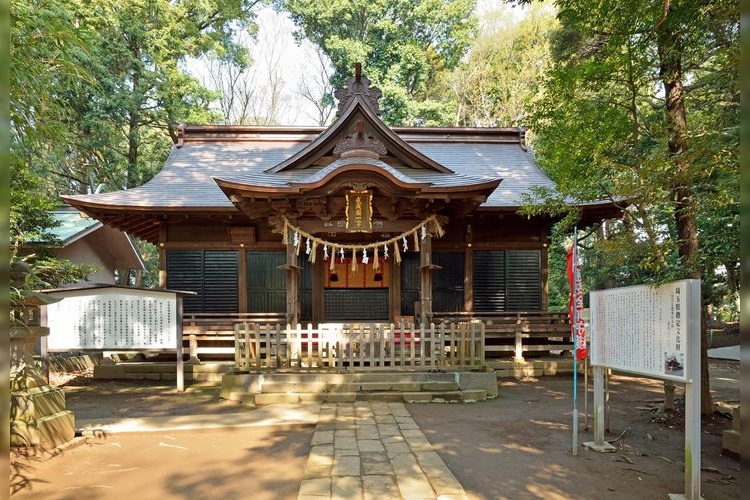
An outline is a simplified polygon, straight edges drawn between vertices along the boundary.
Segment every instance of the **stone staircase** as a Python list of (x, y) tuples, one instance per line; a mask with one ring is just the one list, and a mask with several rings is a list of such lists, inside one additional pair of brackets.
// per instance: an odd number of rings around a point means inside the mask
[(441, 402), (468, 403), (497, 397), (497, 379), (493, 372), (379, 372), (333, 373), (274, 373), (227, 374), (223, 376), (220, 394), (222, 398), (256, 406), (278, 403), (333, 402), (375, 401), (436, 403)]

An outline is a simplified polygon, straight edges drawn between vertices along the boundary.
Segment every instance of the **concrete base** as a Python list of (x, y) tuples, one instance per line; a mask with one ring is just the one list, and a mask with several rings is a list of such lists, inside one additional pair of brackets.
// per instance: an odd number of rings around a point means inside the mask
[(492, 372), (381, 372), (334, 373), (281, 373), (277, 372), (257, 373), (228, 373), (223, 376), (220, 392), (220, 398), (258, 405), (282, 402), (291, 403), (309, 400), (332, 402), (350, 402), (356, 400), (424, 402), (474, 402), (497, 397), (498, 392), (496, 375)]
[[(176, 363), (162, 362), (124, 362), (115, 364), (94, 366), (94, 379), (138, 379), (158, 381), (163, 381), (170, 384), (176, 380), (177, 374)], [(222, 363), (218, 363), (184, 364), (184, 380), (188, 382), (196, 381), (207, 382), (221, 382), (222, 375), (233, 370), (234, 363)]]
[(608, 442), (604, 441), (601, 445), (597, 445), (595, 442), (591, 441), (592, 442), (584, 442), (583, 445), (586, 449), (602, 453), (616, 452), (616, 448)]

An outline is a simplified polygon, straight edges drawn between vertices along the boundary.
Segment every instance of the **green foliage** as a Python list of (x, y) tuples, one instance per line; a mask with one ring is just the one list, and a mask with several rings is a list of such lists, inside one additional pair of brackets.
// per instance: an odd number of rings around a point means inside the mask
[(355, 62), (361, 62), (364, 74), (383, 91), (382, 107), (384, 121), (394, 125), (450, 124), (453, 120), (455, 103), (445, 104), (451, 98), (445, 77), (448, 71), (457, 65), (470, 45), (476, 29), (476, 20), (473, 14), (475, 0), (369, 0), (314, 2), (303, 0), (275, 0), (276, 7), (288, 11), (298, 28), (296, 35), (299, 39), (305, 37), (324, 50), (331, 60), (335, 71), (332, 77), (333, 88), (341, 88), (352, 75)]
[[(543, 96), (536, 101), (532, 124), (536, 137), (534, 148), (545, 171), (557, 182), (562, 195), (581, 201), (623, 199), (631, 203), (622, 220), (590, 235), (581, 254), (584, 261), (583, 275), (591, 288), (639, 283), (656, 283), (691, 275), (678, 228), (685, 220), (684, 206), (691, 206), (697, 228), (700, 272), (704, 281), (704, 300), (731, 304), (739, 286), (735, 279), (739, 263), (738, 199), (739, 165), (738, 110), (738, 16), (735, 2), (678, 2), (663, 12), (663, 2), (625, 2), (603, 4), (581, 0), (558, 1), (560, 26), (552, 38), (553, 67), (546, 80)], [(677, 37), (687, 123), (684, 149), (675, 155), (675, 116), (665, 103), (663, 84), (673, 67), (664, 54), (677, 50), (664, 39)], [(551, 214), (560, 204), (548, 199), (545, 207), (526, 207), (526, 213), (542, 210)], [(690, 192), (687, 205), (678, 196)], [(570, 216), (563, 222), (570, 228)]]
[(233, 41), (235, 32), (252, 25), (255, 0), (134, 0), (122, 3), (112, 0), (46, 0), (17, 0), (11, 5), (12, 41), (10, 62), (11, 124), (11, 261), (23, 258), (33, 265), (25, 287), (48, 287), (82, 279), (91, 270), (36, 252), (28, 256), (29, 243), (53, 244), (49, 231), (53, 222), (47, 211), (58, 204), (58, 194), (82, 193), (134, 187), (150, 179), (161, 167), (175, 138), (171, 125), (177, 122), (211, 122), (218, 117), (208, 112), (208, 104), (214, 96), (179, 66), (186, 58), (208, 53), (242, 62), (247, 56)]
[(526, 126), (532, 100), (541, 96), (543, 75), (548, 71), (551, 64), (549, 36), (556, 26), (555, 11), (551, 4), (533, 3), (522, 18), (516, 17), (509, 6), (502, 4), (483, 16), (479, 34), (472, 46), (467, 59), (455, 69), (451, 77), (451, 85), (460, 100), (458, 124), (469, 126)]

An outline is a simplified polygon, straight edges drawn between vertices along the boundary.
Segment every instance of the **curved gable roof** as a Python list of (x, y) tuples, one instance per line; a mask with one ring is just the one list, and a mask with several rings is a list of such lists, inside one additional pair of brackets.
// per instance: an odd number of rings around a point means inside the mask
[(383, 144), (388, 152), (400, 160), (406, 165), (412, 168), (429, 170), (452, 174), (452, 170), (425, 155), (407, 143), (387, 126), (382, 121), (371, 107), (368, 98), (360, 92), (353, 95), (337, 121), (305, 147), (292, 156), (272, 168), (265, 170), (269, 173), (278, 173), (291, 170), (307, 168), (318, 159), (335, 148), (339, 142), (349, 136), (354, 134), (359, 122), (363, 122), (372, 136)]

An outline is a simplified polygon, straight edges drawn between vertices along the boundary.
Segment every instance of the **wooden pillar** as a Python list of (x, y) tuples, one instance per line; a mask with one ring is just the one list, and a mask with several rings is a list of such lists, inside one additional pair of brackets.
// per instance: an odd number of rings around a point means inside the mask
[(432, 272), (434, 267), (432, 263), (431, 254), (431, 236), (429, 233), (421, 243), (420, 260), (420, 292), (421, 314), (421, 324), (425, 325), (432, 320)]
[(158, 249), (159, 262), (158, 269), (159, 284), (159, 288), (166, 289), (167, 287), (167, 268), (166, 261), (167, 263), (166, 250), (161, 244)]
[(394, 320), (395, 316), (399, 316), (403, 314), (401, 307), (401, 266), (395, 264), (395, 259), (391, 258), (382, 264), (389, 267), (389, 280), (390, 316), (390, 320)]
[(329, 262), (323, 261), (321, 255), (316, 255), (316, 262), (312, 266), (312, 323), (317, 326), (323, 320), (324, 302), (324, 290), (326, 275), (328, 268)]
[(252, 312), (248, 310), (248, 287), (247, 278), (248, 274), (247, 265), (247, 252), (244, 244), (241, 244), (238, 253), (238, 293), (239, 305), (238, 303), (239, 312)]
[(158, 268), (159, 288), (163, 289), (167, 288), (167, 266), (166, 249), (164, 248), (164, 244), (167, 240), (167, 226), (163, 222), (160, 226), (160, 232), (158, 250), (159, 263)]
[(473, 243), (472, 229), (469, 223), (466, 228), (465, 268), (464, 269), (464, 311), (471, 312), (474, 310), (473, 303), (473, 254), (472, 241)]
[(283, 267), (287, 270), (286, 297), (287, 300), (286, 315), (287, 322), (295, 326), (299, 321), (299, 272), (300, 268), (297, 264), (297, 250), (292, 241), (288, 242), (286, 250), (286, 263)]
[(541, 240), (542, 244), (541, 253), (541, 309), (545, 312), (548, 308), (548, 293), (549, 265), (548, 253), (549, 243), (549, 239), (548, 237), (550, 230), (549, 224), (541, 224)]

